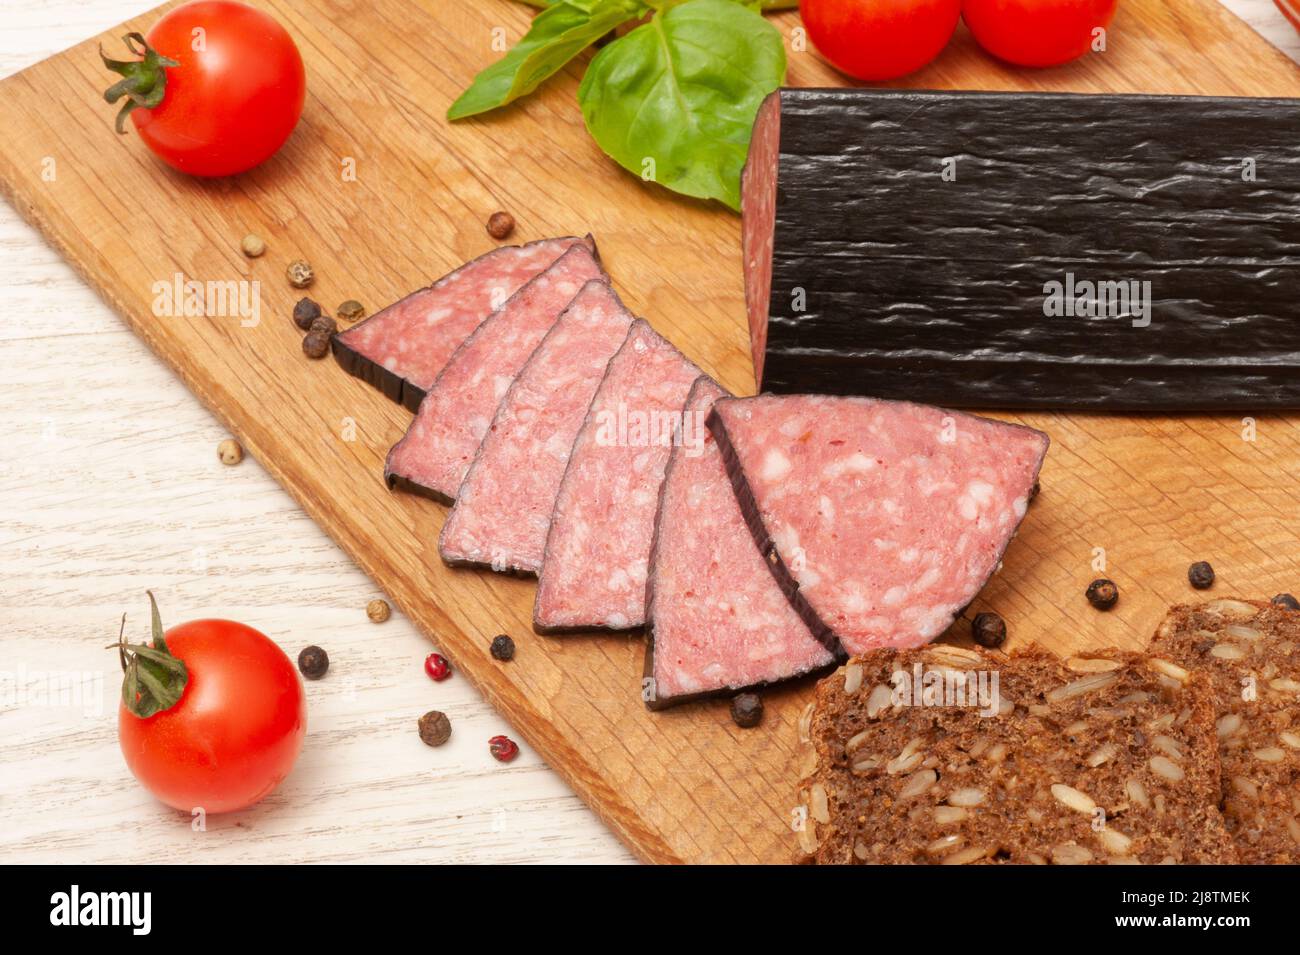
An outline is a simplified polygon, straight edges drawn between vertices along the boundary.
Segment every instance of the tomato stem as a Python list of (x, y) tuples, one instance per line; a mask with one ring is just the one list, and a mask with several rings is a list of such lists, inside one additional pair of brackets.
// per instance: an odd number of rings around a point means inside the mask
[(175, 706), (180, 700), (188, 681), (188, 671), (183, 661), (173, 655), (165, 642), (158, 605), (150, 590), (148, 594), (151, 603), (152, 637), (150, 645), (127, 643), (125, 639), (125, 613), (116, 646), (124, 674), (122, 690), (122, 701), (126, 709), (138, 717), (144, 719)]
[(180, 66), (178, 61), (161, 55), (148, 44), (143, 35), (138, 32), (130, 32), (123, 37), (129, 52), (140, 59), (123, 61), (109, 59), (100, 46), (99, 52), (105, 66), (124, 77), (105, 91), (104, 98), (111, 104), (127, 97), (116, 117), (115, 128), (120, 135), (125, 133), (124, 123), (127, 116), (137, 108), (153, 108), (158, 106), (164, 98), (166, 83), (166, 68)]

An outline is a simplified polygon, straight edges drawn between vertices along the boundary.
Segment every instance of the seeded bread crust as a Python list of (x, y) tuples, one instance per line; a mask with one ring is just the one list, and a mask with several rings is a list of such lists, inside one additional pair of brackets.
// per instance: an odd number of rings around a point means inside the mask
[[(808, 818), (798, 837), (801, 861), (823, 864), (940, 864), (1231, 863), (1237, 857), (1216, 803), (1220, 784), (1212, 692), (1206, 679), (1146, 655), (1111, 651), (1065, 660), (1037, 650), (1012, 656), (933, 644), (917, 650), (874, 652), (854, 659), (820, 683), (805, 727), (815, 755), (801, 792)], [(897, 671), (971, 690), (997, 676), (996, 692), (971, 705), (897, 704), (890, 677)]]
[(1300, 613), (1262, 601), (1222, 599), (1199, 604), (1175, 606), (1157, 631), (1149, 652), (1160, 654), (1187, 668), (1205, 672), (1215, 695), (1222, 776), (1222, 809), (1241, 862), (1252, 864), (1300, 864)]

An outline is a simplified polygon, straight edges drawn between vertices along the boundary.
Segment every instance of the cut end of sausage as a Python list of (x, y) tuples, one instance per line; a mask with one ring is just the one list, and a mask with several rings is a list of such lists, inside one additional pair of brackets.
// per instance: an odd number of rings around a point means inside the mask
[(742, 175), (742, 249), (745, 283), (745, 297), (756, 383), (761, 391), (769, 312), (780, 144), (781, 97), (782, 91), (778, 89), (766, 97), (760, 106), (755, 119), (748, 156)]

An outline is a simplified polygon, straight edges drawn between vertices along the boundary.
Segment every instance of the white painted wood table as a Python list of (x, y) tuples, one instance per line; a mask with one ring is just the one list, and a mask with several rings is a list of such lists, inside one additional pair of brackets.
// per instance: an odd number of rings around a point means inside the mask
[[(498, 765), (487, 752), (487, 738), (511, 730), (462, 679), (433, 684), (421, 670), (430, 645), (399, 613), (380, 626), (368, 622), (363, 608), (380, 593), (251, 458), (231, 469), (216, 459), (223, 430), (182, 385), (6, 204), (0, 203), (0, 712), (0, 862), (133, 862), (142, 858), (214, 862), (625, 862), (632, 856), (526, 746), (515, 763)], [(121, 612), (137, 637), (148, 631), (147, 587), (159, 595), (165, 623), (207, 616), (233, 617), (265, 631), (291, 655), (312, 642), (327, 648), (332, 661), (328, 678), (308, 685), (309, 734), (299, 765), (281, 789), (252, 811), (208, 819), (205, 832), (153, 801), (127, 772), (116, 743), (117, 655), (102, 647), (114, 641)], [(154, 0), (2, 0), (0, 9), (0, 76), (5, 76), (155, 5)], [(1223, 0), (1275, 44), (1300, 61), (1300, 39), (1269, 0)], [(434, 707), (448, 713), (455, 728), (450, 744), (431, 750), (416, 737), (415, 719)]]

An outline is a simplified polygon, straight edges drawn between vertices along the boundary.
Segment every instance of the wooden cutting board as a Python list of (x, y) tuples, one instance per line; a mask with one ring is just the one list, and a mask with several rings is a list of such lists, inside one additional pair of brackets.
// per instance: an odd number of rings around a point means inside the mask
[[(643, 644), (637, 636), (541, 638), (530, 634), (532, 583), (443, 567), (435, 549), (444, 508), (384, 488), (381, 462), (411, 416), (333, 364), (306, 360), (287, 314), (299, 294), (283, 280), (287, 261), (307, 257), (319, 276), (311, 293), (328, 308), (355, 297), (374, 310), (492, 246), (482, 223), (498, 207), (515, 213), (519, 240), (591, 230), (625, 300), (726, 385), (743, 394), (754, 388), (746, 340), (737, 215), (673, 196), (622, 172), (587, 138), (574, 95), (585, 58), (524, 103), (479, 120), (450, 126), (444, 110), (477, 71), (495, 58), (494, 29), (513, 41), (526, 29), (532, 10), (506, 0), (457, 5), (434, 0), (270, 0), (260, 3), (290, 28), (306, 60), (310, 92), (301, 125), (278, 157), (243, 177), (209, 183), (187, 179), (156, 162), (133, 135), (115, 136), (96, 44), (116, 49), (125, 30), (148, 28), (155, 11), (0, 82), (0, 188), (305, 508), (450, 656), (455, 665), (643, 859), (662, 862), (784, 861), (791, 855), (798, 717), (811, 696), (808, 683), (769, 693), (762, 729), (738, 731), (721, 701), (650, 715), (638, 700)], [(1054, 649), (1143, 644), (1169, 604), (1192, 597), (1184, 572), (1191, 559), (1211, 559), (1220, 575), (1215, 592), (1268, 596), (1300, 585), (1293, 479), (1300, 461), (1300, 418), (1052, 416), (1019, 416), (1053, 436), (1039, 496), (1001, 572), (971, 609), (995, 608), (1007, 618), (1016, 645), (1036, 640)], [(919, 87), (1300, 96), (1300, 70), (1212, 0), (1124, 0), (1104, 53), (1052, 72), (1004, 68), (980, 52), (963, 29), (937, 62), (906, 82)], [(261, 322), (248, 328), (236, 317), (157, 317), (153, 284), (180, 275), (200, 281), (241, 279), (261, 281)], [(843, 81), (800, 44), (796, 14), (772, 18), (787, 37), (793, 85), (828, 85)], [(1090, 610), (1081, 593), (1102, 562), (1124, 596), (1109, 615)], [(509, 666), (490, 659), (488, 640), (502, 630), (516, 636), (520, 653)], [(238, 250), (247, 231), (267, 239), (267, 255), (250, 262)]]

